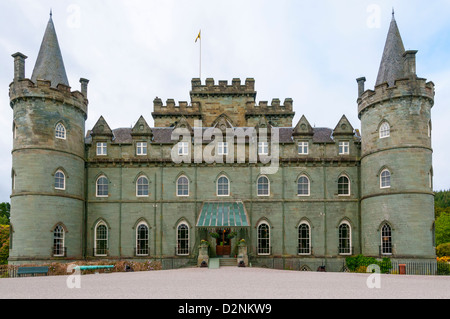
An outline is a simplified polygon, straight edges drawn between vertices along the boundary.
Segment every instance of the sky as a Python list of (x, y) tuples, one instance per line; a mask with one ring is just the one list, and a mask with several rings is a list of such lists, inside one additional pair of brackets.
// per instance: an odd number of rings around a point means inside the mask
[[(258, 101), (293, 98), (295, 115), (294, 126), (304, 114), (312, 126), (334, 128), (345, 114), (355, 129), (360, 129), (361, 124), (357, 112), (357, 77), (367, 77), (366, 90), (374, 88), (392, 14), (393, 7), (406, 50), (417, 50), (417, 75), (436, 83), (436, 101), (432, 111), (433, 127), (433, 149), (434, 187), (436, 191), (450, 189), (450, 151), (448, 147), (450, 111), (448, 105), (450, 98), (450, 0), (436, 0), (428, 2), (421, 0), (347, 0), (343, 1), (329, 0), (314, 1), (282, 0), (273, 1), (261, 0), (71, 0), (0, 0), (0, 147), (0, 202), (10, 201), (12, 156), (12, 126), (13, 112), (9, 105), (8, 89), (13, 77), (13, 53), (20, 52), (28, 56), (26, 63), (26, 77), (30, 79), (51, 10), (68, 77), (72, 90), (80, 90), (79, 78), (90, 79), (88, 91), (89, 105), (86, 130), (91, 129), (102, 115), (112, 128), (132, 127), (142, 114), (151, 127), (154, 123), (151, 115), (154, 97), (190, 102), (191, 78), (223, 80), (254, 78)], [(200, 44), (194, 42), (200, 29), (202, 33), (200, 75)]]

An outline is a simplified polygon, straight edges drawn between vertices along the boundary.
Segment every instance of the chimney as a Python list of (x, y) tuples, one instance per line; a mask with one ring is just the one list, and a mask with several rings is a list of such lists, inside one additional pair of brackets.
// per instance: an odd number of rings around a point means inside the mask
[(82, 78), (80, 79), (81, 87), (81, 93), (85, 96), (83, 97), (87, 98), (87, 91), (89, 80)]
[(365, 85), (366, 79), (365, 77), (361, 77), (356, 80), (358, 84), (358, 98), (362, 96), (365, 91)]
[(23, 80), (25, 77), (25, 60), (28, 57), (19, 52), (16, 53), (11, 56), (14, 58), (14, 81), (16, 81)]
[(405, 76), (409, 77), (413, 76), (414, 78), (416, 75), (416, 55), (418, 51), (416, 50), (409, 50), (404, 53), (403, 56), (405, 60), (404, 61), (404, 70)]

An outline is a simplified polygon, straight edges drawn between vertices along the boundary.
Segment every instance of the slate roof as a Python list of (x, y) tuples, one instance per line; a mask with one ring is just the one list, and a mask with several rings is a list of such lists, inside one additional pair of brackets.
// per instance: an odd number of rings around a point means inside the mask
[(404, 59), (403, 55), (405, 52), (404, 46), (394, 14), (393, 14), (391, 23), (386, 42), (380, 67), (376, 84), (376, 86), (381, 84), (387, 82), (389, 86), (393, 86), (396, 80), (400, 79), (405, 77), (404, 72)]
[(37, 59), (32, 75), (31, 79), (35, 84), (37, 79), (51, 81), (51, 86), (56, 88), (58, 84), (63, 84), (69, 87), (69, 83), (65, 69), (64, 64), (55, 29), (51, 15), (47, 26)]
[[(152, 128), (153, 138), (153, 143), (160, 144), (172, 144), (171, 135), (174, 128)], [(313, 128), (314, 132), (313, 139), (313, 143), (334, 143), (333, 134), (333, 130), (329, 128)], [(112, 131), (113, 133), (113, 143), (118, 144), (131, 144), (133, 140), (131, 135), (132, 131), (132, 128), (120, 128)], [(294, 141), (293, 136), (294, 128), (279, 128), (280, 143), (293, 143)], [(88, 131), (85, 142), (89, 145), (92, 141), (91, 131)], [(354, 135), (358, 139), (360, 138), (358, 134)]]

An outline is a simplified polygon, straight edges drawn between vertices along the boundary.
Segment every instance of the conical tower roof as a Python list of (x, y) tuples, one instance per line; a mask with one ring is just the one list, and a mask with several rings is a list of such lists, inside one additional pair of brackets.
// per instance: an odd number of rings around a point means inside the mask
[(55, 87), (59, 84), (69, 85), (60, 48), (52, 18), (52, 14), (50, 14), (50, 18), (46, 29), (39, 53), (33, 72), (31, 80), (36, 83), (36, 79), (51, 81), (51, 86)]
[(387, 82), (389, 86), (393, 86), (398, 79), (404, 78), (404, 59), (403, 55), (405, 51), (404, 45), (400, 34), (398, 26), (395, 19), (394, 13), (393, 13), (391, 22), (381, 63), (376, 84), (376, 86), (381, 84)]

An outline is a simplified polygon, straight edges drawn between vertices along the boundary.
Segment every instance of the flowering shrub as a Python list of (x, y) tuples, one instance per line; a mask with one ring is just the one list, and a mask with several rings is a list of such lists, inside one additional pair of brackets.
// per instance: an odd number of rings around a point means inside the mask
[(438, 257), (437, 260), (439, 262), (450, 262), (450, 258), (449, 256), (445, 256), (443, 257)]

